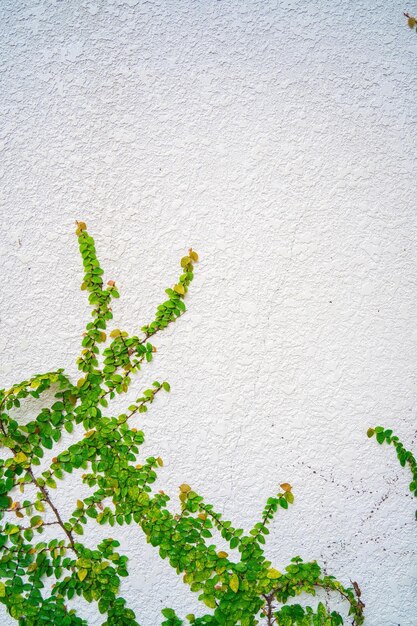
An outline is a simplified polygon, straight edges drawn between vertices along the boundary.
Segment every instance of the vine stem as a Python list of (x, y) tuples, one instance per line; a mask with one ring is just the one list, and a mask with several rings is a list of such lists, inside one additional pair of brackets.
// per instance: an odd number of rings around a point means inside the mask
[[(36, 478), (34, 474), (31, 466), (29, 465), (27, 472), (31, 479), (31, 481), (37, 489), (39, 489), (43, 495), (45, 500), (48, 504), (54, 513), (58, 523), (61, 527), (65, 533), (69, 540), (72, 549), (77, 555), (77, 551), (75, 547), (75, 542), (72, 533), (66, 528), (58, 510), (57, 509), (50, 498), (48, 490), (44, 487), (39, 485)], [(3, 433), (7, 438), (7, 433), (3, 423), (0, 419), (0, 426)], [(16, 456), (17, 452), (15, 448), (10, 447), (10, 449)]]
[(273, 615), (273, 608), (272, 604), (273, 600), (273, 596), (272, 594), (268, 594), (263, 596), (267, 604), (267, 609), (266, 616), (268, 621), (267, 622), (268, 626), (272, 626), (274, 625), (276, 620), (275, 619)]
[(31, 467), (29, 467), (28, 472), (34, 485), (40, 490), (43, 495), (45, 500), (48, 504), (54, 513), (57, 519), (57, 521), (67, 536), (69, 540), (72, 550), (77, 553), (75, 546), (75, 542), (72, 533), (65, 526), (60, 514), (58, 510), (53, 503), (50, 497), (47, 489), (43, 486), (39, 485)]

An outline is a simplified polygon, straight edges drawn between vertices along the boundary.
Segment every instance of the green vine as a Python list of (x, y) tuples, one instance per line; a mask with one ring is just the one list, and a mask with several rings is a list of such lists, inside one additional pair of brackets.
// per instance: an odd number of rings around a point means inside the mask
[[(193, 279), (194, 264), (199, 256), (191, 249), (181, 260), (181, 274), (175, 285), (166, 290), (167, 299), (157, 307), (153, 321), (142, 327), (140, 336), (130, 336), (120, 329), (106, 330), (112, 318), (111, 301), (120, 296), (114, 281), (104, 282), (93, 239), (87, 232), (85, 223), (79, 222), (76, 230), (85, 273), (81, 288), (87, 292), (93, 315), (82, 338), (82, 350), (77, 363), (82, 376), (75, 386), (61, 370), (38, 375), (0, 392), (0, 444), (6, 451), (0, 463), (0, 601), (21, 626), (53, 625), (84, 626), (87, 622), (66, 606), (66, 601), (81, 595), (87, 602), (96, 602), (106, 626), (138, 625), (137, 617), (119, 594), (120, 578), (128, 575), (127, 558), (116, 551), (120, 544), (110, 537), (90, 550), (80, 538), (95, 525), (135, 525), (183, 579), (205, 607), (203, 616), (187, 615), (184, 619), (196, 625), (252, 626), (261, 622), (283, 626), (338, 626), (344, 620), (321, 602), (316, 609), (286, 603), (304, 592), (314, 595), (321, 589), (338, 594), (347, 601), (352, 624), (361, 625), (364, 620), (359, 588), (346, 588), (333, 577), (324, 575), (316, 562), (306, 563), (296, 556), (281, 574), (264, 556), (265, 537), (269, 534), (268, 526), (278, 511), (287, 509), (294, 501), (291, 485), (283, 483), (278, 494), (268, 499), (260, 521), (247, 533), (228, 522), (185, 483), (180, 488), (178, 513), (172, 513), (167, 506), (170, 497), (152, 489), (163, 459), (151, 456), (144, 460), (137, 459), (145, 434), (136, 427), (138, 414), (146, 412), (159, 393), (171, 390), (167, 382), (154, 382), (119, 416), (108, 415), (109, 401), (128, 390), (134, 374), (153, 359), (156, 349), (150, 339), (185, 313), (184, 298)], [(77, 500), (68, 520), (60, 511), (54, 493), (63, 478), (79, 470), (88, 495)], [(39, 400), (47, 390), (54, 392), (56, 401), (50, 407), (42, 408), (36, 418), (25, 423), (13, 419), (10, 412), (29, 396)], [(77, 441), (53, 457), (48, 454), (67, 431)], [(171, 608), (163, 609), (163, 626), (177, 626), (185, 623)], [(229, 545), (232, 555), (217, 549), (212, 538), (215, 529)], [(42, 541), (40, 536), (54, 525), (54, 539)]]
[[(369, 438), (375, 437), (378, 443), (382, 445), (385, 443), (394, 447), (396, 451), (399, 462), (402, 467), (408, 466), (411, 473), (412, 479), (409, 485), (409, 489), (415, 498), (417, 495), (417, 461), (413, 453), (405, 447), (403, 443), (400, 440), (398, 436), (393, 435), (393, 429), (386, 429), (382, 426), (376, 426), (378, 427), (368, 429), (367, 434)], [(414, 516), (417, 520), (417, 509)]]
[[(375, 436), (377, 441), (381, 445), (385, 443), (391, 445), (395, 448), (399, 462), (402, 467), (408, 466), (412, 476), (412, 480), (409, 485), (409, 489), (414, 496), (417, 497), (417, 461), (414, 455), (411, 451), (407, 450), (403, 443), (400, 441), (398, 436), (394, 435), (392, 429), (386, 429), (381, 426), (376, 426), (378, 427), (368, 429), (367, 434), (369, 438)], [(415, 516), (417, 520), (417, 510)]]

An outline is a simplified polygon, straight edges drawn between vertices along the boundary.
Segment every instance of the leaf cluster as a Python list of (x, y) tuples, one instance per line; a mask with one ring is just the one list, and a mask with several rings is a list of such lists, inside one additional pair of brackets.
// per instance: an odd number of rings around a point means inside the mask
[[(402, 467), (408, 466), (412, 476), (412, 479), (409, 485), (409, 489), (414, 496), (417, 497), (417, 461), (413, 453), (405, 447), (403, 443), (400, 440), (398, 436), (393, 435), (393, 429), (386, 429), (382, 426), (376, 426), (378, 427), (368, 429), (367, 434), (369, 438), (375, 437), (378, 443), (381, 445), (385, 443), (394, 447), (396, 451), (399, 462)], [(417, 510), (415, 514), (417, 520)]]
[[(354, 590), (323, 574), (317, 562), (306, 563), (296, 556), (281, 574), (265, 557), (264, 548), (270, 525), (277, 513), (286, 510), (294, 501), (291, 485), (283, 482), (278, 493), (267, 500), (259, 522), (248, 532), (228, 521), (187, 484), (180, 485), (177, 511), (172, 513), (167, 494), (154, 488), (158, 470), (164, 463), (159, 456), (141, 457), (144, 432), (137, 426), (140, 414), (146, 412), (160, 393), (170, 391), (169, 383), (156, 381), (146, 389), (119, 415), (111, 415), (111, 400), (128, 390), (134, 375), (155, 358), (156, 348), (151, 339), (185, 313), (184, 299), (193, 280), (198, 254), (192, 249), (180, 260), (181, 272), (173, 286), (165, 290), (166, 298), (158, 307), (152, 320), (141, 327), (141, 334), (130, 336), (124, 329), (108, 328), (113, 316), (111, 303), (120, 296), (115, 281), (109, 280), (105, 285), (94, 242), (83, 222), (78, 222), (76, 231), (84, 268), (83, 290), (87, 292), (93, 318), (86, 325), (77, 364), (82, 376), (74, 385), (62, 369), (35, 376), (0, 392), (0, 445), (8, 452), (0, 461), (0, 601), (21, 625), (56, 624), (78, 626), (86, 624), (66, 603), (77, 596), (96, 603), (106, 626), (138, 625), (137, 617), (120, 594), (120, 579), (128, 576), (128, 558), (116, 551), (120, 544), (111, 537), (91, 549), (82, 541), (83, 535), (94, 536), (95, 524), (108, 527), (131, 525), (143, 533), (162, 559), (166, 559), (201, 602), (203, 613), (179, 618), (170, 607), (163, 610), (163, 626), (173, 626), (185, 623), (252, 626), (266, 620), (268, 624), (337, 626), (342, 623), (340, 616), (319, 603), (317, 609), (287, 603), (303, 593), (314, 595), (319, 588), (337, 593), (347, 601), (354, 624), (363, 624), (363, 606)], [(70, 517), (62, 515), (54, 493), (67, 475), (81, 473), (86, 495), (74, 501)], [(15, 420), (10, 412), (29, 396), (39, 401), (50, 388), (55, 392), (54, 404), (41, 408), (36, 417), (26, 423)], [(73, 442), (50, 459), (49, 453), (66, 433), (72, 433)], [(216, 547), (216, 533), (229, 545), (230, 553)], [(49, 535), (53, 530), (53, 540), (41, 540), (44, 533)]]

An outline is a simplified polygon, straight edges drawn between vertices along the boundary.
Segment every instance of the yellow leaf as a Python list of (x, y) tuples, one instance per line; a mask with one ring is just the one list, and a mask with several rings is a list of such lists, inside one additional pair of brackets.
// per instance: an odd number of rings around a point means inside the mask
[(86, 230), (87, 227), (85, 222), (78, 222), (77, 220), (76, 225), (77, 223), (77, 229), (81, 231)]
[(35, 571), (37, 568), (37, 563), (35, 562), (33, 562), (28, 566), (27, 571), (28, 573)]
[(83, 509), (84, 507), (84, 503), (80, 500), (78, 498), (77, 503), (77, 509)]
[(28, 459), (27, 455), (23, 452), (21, 451), (15, 455), (14, 459), (18, 464), (23, 463), (28, 460)]
[(416, 25), (417, 24), (417, 20), (414, 17), (410, 16), (408, 20), (408, 26), (413, 29)]
[(277, 570), (274, 568), (269, 568), (268, 570), (267, 577), (270, 579), (276, 579), (280, 578), (282, 574)]
[(197, 262), (199, 257), (198, 256), (197, 252), (191, 249), (189, 252), (189, 255), (192, 260), (192, 261)]
[(150, 498), (149, 497), (147, 493), (140, 493), (137, 499), (138, 504), (144, 506), (148, 503)]
[(85, 378), (82, 378), (77, 381), (77, 387), (79, 388), (84, 384), (85, 380)]
[(184, 286), (181, 284), (176, 284), (174, 287), (174, 291), (178, 293), (179, 294), (184, 295), (185, 293)]
[(181, 259), (181, 267), (185, 268), (190, 262), (190, 258), (187, 256), (186, 256)]
[(5, 586), (3, 582), (0, 582), (0, 597), (5, 597), (6, 595), (6, 590)]
[(114, 329), (114, 330), (110, 332), (110, 337), (113, 338), (117, 337), (121, 335), (121, 331), (118, 329)]
[(189, 493), (187, 492), (191, 491), (191, 487), (187, 484), (183, 484), (181, 485), (180, 486), (180, 491), (183, 493)]
[(293, 496), (292, 492), (286, 492), (284, 495), (285, 498), (289, 504), (292, 504), (294, 501), (294, 494)]
[(290, 484), (286, 483), (283, 483), (279, 486), (286, 492), (290, 492), (292, 488)]
[(88, 570), (86, 569), (79, 569), (77, 573), (78, 577), (81, 582), (85, 579), (88, 573)]
[(224, 551), (219, 551), (217, 554), (218, 557), (221, 558), (227, 558), (229, 554)]
[(239, 588), (239, 579), (237, 575), (238, 574), (233, 574), (230, 579), (229, 584), (230, 587), (234, 593), (238, 593), (237, 592)]
[(213, 596), (204, 596), (203, 599), (204, 604), (210, 608), (216, 608), (216, 604), (215, 599)]
[(163, 461), (161, 457), (157, 457), (156, 460), (159, 466), (162, 467), (163, 467)]

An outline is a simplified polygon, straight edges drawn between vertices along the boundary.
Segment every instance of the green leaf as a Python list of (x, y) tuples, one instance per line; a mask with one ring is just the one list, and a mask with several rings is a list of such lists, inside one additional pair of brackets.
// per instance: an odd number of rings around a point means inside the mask
[(383, 432), (377, 432), (376, 435), (377, 442), (380, 444), (384, 443), (385, 439), (385, 436)]
[(0, 509), (9, 509), (12, 503), (12, 498), (11, 498), (8, 496), (4, 495), (0, 495)]

